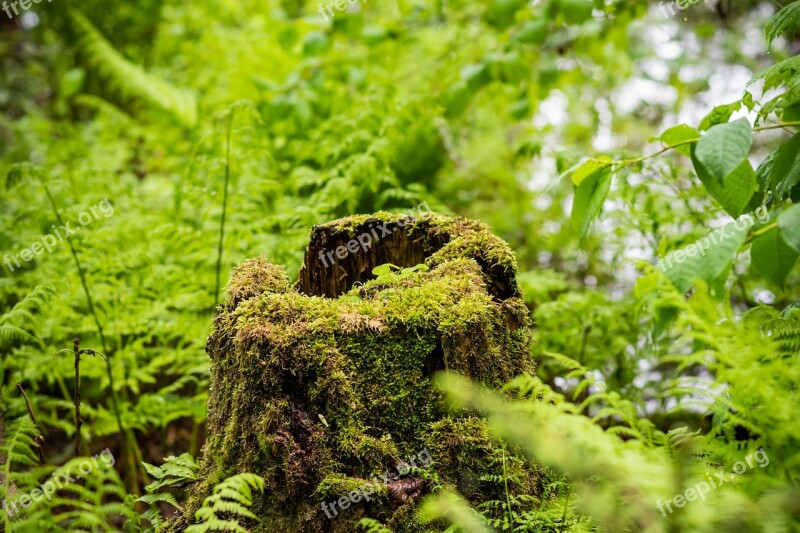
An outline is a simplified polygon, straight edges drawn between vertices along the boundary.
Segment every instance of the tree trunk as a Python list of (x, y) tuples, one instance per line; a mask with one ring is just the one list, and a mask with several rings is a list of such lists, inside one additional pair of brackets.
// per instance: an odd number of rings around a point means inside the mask
[[(228, 285), (226, 301), (215, 320), (206, 349), (212, 361), (212, 382), (208, 408), (208, 441), (202, 476), (185, 508), (185, 515), (170, 524), (169, 530), (182, 531), (215, 484), (235, 473), (252, 472), (265, 478), (266, 489), (252, 507), (261, 520), (255, 531), (357, 531), (357, 521), (366, 516), (380, 520), (397, 532), (431, 530), (416, 520), (413, 508), (432, 487), (425, 477), (407, 465), (423, 468), (471, 499), (495, 499), (497, 487), (479, 492), (484, 476), (503, 476), (500, 447), (490, 439), (484, 419), (451, 413), (443, 406), (432, 379), (437, 370), (454, 370), (486, 385), (498, 388), (520, 372), (533, 372), (527, 311), (515, 279), (516, 263), (510, 248), (481, 223), (429, 214), (411, 219), (383, 213), (334, 221), (314, 228), (297, 284), (291, 288), (283, 268), (259, 258), (246, 261), (235, 270)], [(530, 491), (541, 471), (521, 456), (513, 463), (520, 486)], [(425, 264), (427, 270), (388, 273), (375, 280), (371, 270), (388, 262), (403, 268)]]

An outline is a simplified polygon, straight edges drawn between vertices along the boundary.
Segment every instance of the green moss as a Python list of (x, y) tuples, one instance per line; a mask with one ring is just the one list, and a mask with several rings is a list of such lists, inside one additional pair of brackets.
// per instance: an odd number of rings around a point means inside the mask
[(374, 479), (370, 480), (361, 478), (353, 478), (339, 474), (335, 474), (324, 477), (319, 484), (317, 490), (317, 495), (325, 500), (337, 499), (341, 497), (347, 496), (354, 492), (358, 493), (364, 490), (370, 498), (386, 498), (388, 494), (386, 485)]
[(246, 299), (258, 294), (273, 292), (278, 293), (288, 292), (289, 282), (285, 272), (285, 267), (268, 263), (262, 256), (245, 261), (233, 271), (226, 290), (226, 304), (233, 306)]
[[(533, 371), (526, 309), (517, 289), (513, 252), (481, 223), (427, 214), (407, 222), (403, 230), (429, 252), (425, 260), (430, 269), (398, 280), (364, 282), (336, 298), (313, 297), (289, 288), (284, 271), (260, 258), (245, 261), (231, 276), (226, 304), (217, 315), (207, 348), (213, 364), (208, 423), (208, 443), (202, 478), (185, 509), (189, 517), (217, 482), (233, 472), (255, 472), (266, 479), (265, 496), (256, 499), (254, 508), (265, 531), (354, 531), (359, 518), (366, 515), (383, 521), (398, 531), (430, 531), (414, 519), (415, 498), (400, 505), (387, 496), (387, 485), (381, 484), (378, 497), (331, 518), (322, 513), (321, 502), (355, 491), (379, 472), (393, 472), (400, 462), (426, 448), (433, 459), (425, 489), (432, 489), (432, 481), (459, 488), (476, 502), (496, 491), (482, 479), (499, 473), (493, 457), (506, 452), (491, 442), (482, 419), (450, 417), (429, 377), (438, 370), (454, 370), (495, 388), (522, 372)], [(375, 219), (396, 222), (401, 215), (380, 213), (332, 222), (337, 231), (353, 236), (363, 225)], [(526, 462), (517, 474), (520, 485), (534, 486), (540, 470)], [(180, 531), (185, 521), (174, 521), (171, 527)], [(395, 471), (392, 483), (404, 477)]]

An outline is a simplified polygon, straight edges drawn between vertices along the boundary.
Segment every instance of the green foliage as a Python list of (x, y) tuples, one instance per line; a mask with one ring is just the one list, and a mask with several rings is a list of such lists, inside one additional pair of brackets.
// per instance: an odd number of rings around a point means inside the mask
[(199, 468), (191, 454), (185, 453), (178, 457), (171, 456), (164, 459), (164, 464), (160, 467), (144, 463), (147, 473), (155, 480), (144, 488), (147, 493), (136, 500), (147, 504), (150, 508), (141, 517), (151, 523), (156, 530), (164, 523), (158, 504), (166, 503), (180, 510), (180, 506), (172, 493), (160, 491), (166, 487), (179, 487), (194, 483), (198, 480)]
[(106, 78), (110, 86), (115, 88), (123, 98), (138, 98), (171, 114), (186, 127), (194, 127), (197, 121), (196, 103), (194, 97), (186, 91), (177, 89), (168, 83), (148, 73), (119, 54), (80, 11), (71, 9), (70, 14), (79, 34), (80, 45), (86, 56), (87, 68), (96, 69), (98, 73)]
[[(75, 370), (68, 352), (75, 337), (109, 359), (85, 358), (81, 365), (82, 439), (87, 450), (106, 445), (121, 452), (116, 465), (38, 505), (3, 521), (4, 531), (137, 531), (160, 526), (173, 507), (189, 510), (183, 489), (199, 480), (193, 460), (204, 446), (210, 364), (204, 348), (222, 283), (233, 266), (258, 255), (287, 268), (253, 273), (288, 290), (300, 265), (309, 228), (336, 218), (382, 210), (403, 214), (424, 199), (439, 213), (481, 219), (510, 244), (521, 273), (518, 280), (534, 321), (536, 376), (519, 376), (502, 393), (444, 379), (445, 394), (470, 412), (465, 421), (444, 420), (430, 431), (439, 441), (469, 442), (473, 455), (443, 458), (454, 471), (482, 475), (435, 488), (423, 510), (431, 529), (525, 531), (793, 531), (799, 521), (797, 404), (800, 269), (800, 58), (796, 54), (800, 2), (698, 2), (668, 17), (660, 4), (620, 0), (359, 2), (325, 20), (315, 4), (289, 0), (161, 1), (112, 5), (98, 0), (40, 2), (0, 27), (0, 175), (6, 175), (6, 194), (0, 198), (0, 256), (20, 254), (67, 222), (81, 230), (0, 277), (0, 434), (1, 487), (5, 495), (29, 492), (70, 457), (74, 433)], [(664, 517), (655, 506), (761, 448), (771, 461)], [(423, 268), (379, 266), (373, 280), (341, 297), (345, 305), (427, 275)], [(340, 444), (365, 461), (393, 449), (366, 425)], [(420, 365), (366, 358), (377, 388), (387, 394), (398, 389), (393, 371), (419, 372)], [(263, 519), (255, 494), (252, 508), (226, 496), (208, 504), (206, 529), (215, 521), (248, 528), (252, 515), (215, 514), (213, 505), (235, 504)], [(434, 288), (429, 306), (410, 299), (404, 318), (429, 321), (451, 302)], [(398, 529), (417, 520), (410, 505), (392, 522), (381, 516), (361, 521), (367, 530)], [(15, 384), (23, 382), (43, 435), (47, 466), (39, 466), (37, 436)], [(115, 213), (82, 224), (78, 217), (107, 197)], [(433, 351), (436, 345), (412, 332), (396, 341), (403, 356), (414, 342)], [(343, 323), (321, 298), (319, 330)], [(230, 283), (228, 297), (237, 302), (249, 298), (251, 287)], [(276, 327), (263, 337), (289, 346), (292, 331)], [(378, 349), (375, 337), (351, 345), (355, 354)], [(383, 414), (405, 424), (415, 405)], [(329, 361), (332, 342), (319, 343), (314, 361)], [(461, 279), (464, 289), (486, 282), (479, 274)], [(459, 318), (440, 327), (447, 333), (469, 325)], [(290, 381), (285, 358), (268, 361)], [(770, 220), (742, 218), (761, 208)], [(256, 450), (239, 450), (243, 466)], [(337, 392), (348, 376), (334, 374)], [(509, 354), (491, 354), (503, 366)], [(226, 424), (239, 414), (232, 405)], [(531, 465), (548, 465), (548, 476)]]
[(375, 281), (377, 283), (385, 283), (397, 281), (407, 278), (417, 272), (425, 272), (429, 270), (428, 266), (424, 264), (420, 264), (410, 267), (402, 268), (392, 264), (386, 264), (375, 267), (372, 271), (372, 275), (376, 276)]
[(782, 34), (790, 32), (796, 32), (800, 27), (800, 3), (793, 1), (786, 5), (766, 24), (765, 29), (766, 38), (770, 44)]
[[(8, 502), (19, 491), (29, 490), (37, 485), (36, 473), (28, 468), (39, 465), (39, 458), (35, 450), (38, 446), (36, 439), (38, 431), (31, 421), (27, 418), (19, 418), (14, 420), (5, 427), (4, 439), (0, 446), (0, 458), (2, 458), (2, 474), (0, 478), (0, 501)], [(4, 531), (10, 531), (11, 518), (8, 512), (1, 513)]]
[(7, 342), (19, 341), (23, 343), (35, 344), (44, 347), (43, 341), (27, 330), (37, 324), (37, 315), (41, 315), (50, 302), (56, 298), (64, 286), (58, 282), (47, 282), (34, 288), (19, 302), (9, 311), (0, 316), (0, 345)]
[[(114, 468), (94, 459), (86, 457), (78, 457), (55, 469), (52, 473), (37, 490), (44, 492), (45, 496), (33, 501), (25, 510), (20, 506), (18, 515), (13, 516), (11, 530), (23, 532), (48, 531), (60, 532), (93, 531), (116, 531), (133, 530), (139, 522), (139, 517), (128, 498), (124, 485)], [(124, 529), (119, 526), (121, 520), (128, 521), (128, 526)], [(48, 489), (55, 489), (47, 496)]]
[(392, 533), (390, 529), (386, 528), (383, 524), (376, 520), (368, 518), (362, 518), (359, 522), (359, 526), (367, 533)]
[(601, 167), (580, 181), (575, 194), (574, 204), (571, 217), (572, 225), (583, 239), (586, 235), (591, 223), (599, 213), (610, 189), (612, 172), (609, 167)]
[(255, 474), (244, 473), (229, 477), (214, 487), (213, 494), (205, 499), (201, 508), (194, 514), (198, 523), (185, 528), (187, 533), (202, 533), (210, 531), (227, 531), (243, 533), (248, 530), (239, 524), (241, 519), (258, 519), (249, 508), (253, 504), (252, 488), (263, 492), (264, 480)]
[(698, 142), (694, 154), (698, 163), (703, 166), (704, 170), (718, 183), (724, 182), (745, 160), (749, 154), (752, 141), (752, 129), (749, 122), (744, 118), (733, 122), (713, 126)]
[(467, 533), (487, 533), (491, 531), (485, 520), (454, 492), (444, 491), (439, 494), (426, 499), (419, 512), (422, 519), (428, 521), (443, 518), (454, 526), (446, 531), (457, 531)]

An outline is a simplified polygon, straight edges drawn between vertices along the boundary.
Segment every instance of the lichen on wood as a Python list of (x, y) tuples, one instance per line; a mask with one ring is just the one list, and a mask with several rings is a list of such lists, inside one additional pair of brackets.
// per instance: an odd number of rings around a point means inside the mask
[[(517, 374), (533, 371), (527, 313), (515, 278), (516, 264), (511, 249), (480, 222), (429, 214), (412, 218), (386, 213), (341, 219), (314, 228), (297, 283), (291, 288), (284, 269), (261, 258), (247, 260), (234, 271), (207, 345), (212, 374), (208, 413), (208, 438), (201, 483), (194, 487), (183, 517), (170, 523), (170, 530), (181, 530), (216, 483), (235, 473), (252, 472), (266, 479), (266, 489), (252, 507), (260, 519), (253, 531), (355, 531), (358, 520), (369, 515), (397, 531), (436, 531), (435, 526), (418, 523), (413, 511), (421, 496), (436, 483), (456, 489), (473, 500), (500, 499), (499, 486), (485, 480), (502, 474), (500, 445), (491, 439), (483, 419), (449, 412), (431, 382), (432, 374), (441, 370), (456, 371), (490, 387), (500, 387)], [(319, 258), (378, 226), (382, 224), (385, 237), (324, 266)], [(514, 463), (513, 485), (534, 494), (543, 472), (520, 456)], [(371, 269), (388, 262), (403, 268), (425, 263), (429, 270), (387, 280), (375, 280)], [(321, 504), (336, 501), (370, 483), (376, 486), (372, 497), (331, 514)], [(422, 468), (397, 473), (396, 465), (424, 449), (433, 460)], [(373, 482), (378, 472), (391, 472), (382, 485)]]

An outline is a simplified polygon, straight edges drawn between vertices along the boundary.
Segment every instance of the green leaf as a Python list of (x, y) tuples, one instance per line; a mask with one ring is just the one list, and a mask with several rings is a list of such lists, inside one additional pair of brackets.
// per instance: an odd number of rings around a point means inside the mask
[(573, 227), (583, 240), (592, 222), (599, 213), (610, 189), (612, 173), (610, 167), (604, 167), (595, 171), (582, 180), (576, 191), (571, 216), (571, 220)]
[(789, 273), (796, 262), (798, 255), (781, 237), (781, 231), (777, 227), (753, 240), (751, 251), (751, 265), (753, 270), (761, 276), (782, 288)]
[(765, 158), (756, 170), (756, 183), (757, 191), (751, 198), (745, 210), (749, 212), (754, 210), (763, 205), (766, 199), (766, 194), (770, 189), (769, 182), (776, 154), (777, 153), (773, 152)]
[(680, 291), (687, 292), (694, 284), (695, 279), (700, 279), (713, 288), (719, 290), (724, 283), (735, 253), (744, 243), (747, 233), (753, 223), (738, 221), (713, 231), (706, 236), (680, 250), (670, 253), (659, 262), (659, 267)]
[(800, 27), (800, 2), (794, 2), (785, 6), (774, 16), (770, 19), (765, 28), (765, 33), (769, 44), (782, 34), (789, 32), (795, 33)]
[(757, 178), (750, 162), (746, 160), (720, 183), (712, 177), (700, 162), (693, 156), (693, 163), (698, 176), (708, 192), (723, 208), (730, 216), (737, 217), (744, 212), (754, 194), (758, 189)]
[(442, 96), (443, 102), (449, 117), (455, 117), (461, 115), (468, 107), (475, 93), (464, 80), (458, 80), (446, 90)]
[(461, 79), (465, 81), (467, 85), (472, 91), (476, 91), (491, 81), (491, 74), (488, 65), (484, 62), (465, 66), (461, 71)]
[(536, 19), (527, 22), (521, 26), (519, 33), (516, 34), (515, 39), (523, 43), (530, 44), (543, 44), (549, 34), (547, 21), (544, 19)]
[(750, 80), (749, 84), (752, 84), (764, 78), (764, 85), (763, 90), (764, 92), (782, 85), (788, 85), (800, 71), (800, 55), (798, 55), (782, 61), (772, 66), (760, 73)]
[(572, 173), (571, 178), (574, 185), (579, 186), (584, 179), (599, 169), (609, 167), (611, 163), (611, 159), (606, 156), (601, 156), (601, 157), (588, 160), (578, 166)]
[(743, 118), (733, 122), (712, 127), (697, 143), (694, 154), (713, 179), (720, 183), (746, 160), (749, 153), (752, 141), (752, 128), (748, 120)]
[(526, 4), (520, 0), (494, 0), (489, 7), (485, 15), (487, 23), (498, 29), (502, 30), (507, 28), (513, 24), (516, 12)]
[(305, 37), (303, 44), (303, 56), (318, 56), (323, 54), (330, 46), (330, 40), (327, 34), (321, 31), (310, 31)]
[(675, 150), (687, 156), (691, 156), (691, 151), (692, 147), (690, 141), (696, 141), (700, 139), (700, 134), (698, 130), (685, 124), (681, 124), (664, 131), (660, 139), (665, 146), (674, 146)]
[(501, 54), (498, 57), (497, 64), (499, 68), (500, 79), (504, 82), (513, 85), (518, 85), (528, 79), (531, 74), (531, 70), (530, 65), (523, 60), (518, 52), (514, 51)]
[(594, 6), (592, 0), (560, 0), (560, 9), (567, 23), (572, 24), (580, 24), (592, 18), (592, 11)]
[(700, 130), (705, 131), (714, 126), (727, 123), (734, 112), (740, 109), (742, 104), (741, 100), (732, 103), (714, 107), (712, 111), (705, 117), (702, 120), (699, 126)]
[(780, 230), (781, 237), (785, 244), (792, 248), (795, 252), (800, 253), (800, 204), (795, 204), (780, 215), (777, 222)]
[(769, 176), (769, 186), (775, 195), (775, 200), (779, 201), (785, 198), (788, 193), (800, 180), (800, 133), (781, 146), (775, 154)]

